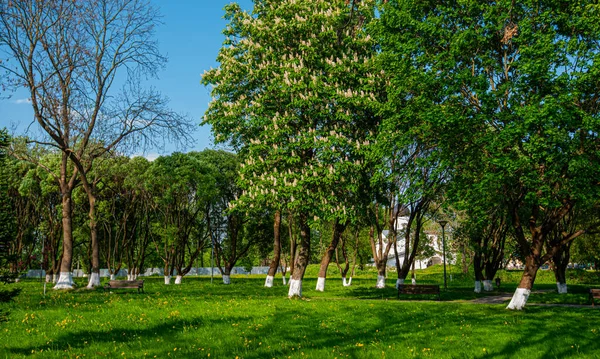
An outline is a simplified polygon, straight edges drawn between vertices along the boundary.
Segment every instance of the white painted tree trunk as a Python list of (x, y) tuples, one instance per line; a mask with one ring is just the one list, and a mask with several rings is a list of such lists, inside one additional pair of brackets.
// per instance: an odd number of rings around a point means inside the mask
[(523, 288), (517, 288), (511, 300), (511, 301), (507, 307), (507, 309), (518, 310), (522, 310), (525, 306), (529, 296), (531, 292), (531, 290)]
[(376, 288), (380, 288), (380, 289), (385, 287), (385, 277), (380, 275), (378, 275), (377, 280)]
[(302, 280), (300, 280), (290, 279), (289, 283), (289, 287), (288, 296), (289, 297), (291, 298), (296, 296), (301, 297), (302, 295)]
[(133, 275), (131, 274), (127, 274), (127, 280), (131, 281), (132, 279), (133, 281)]
[(72, 273), (70, 272), (60, 272), (60, 275), (54, 287), (54, 289), (73, 289), (74, 287), (74, 283), (72, 277)]
[(398, 289), (400, 285), (403, 285), (404, 283), (404, 279), (402, 279), (398, 278), (396, 281), (395, 288)]
[(287, 285), (287, 281), (285, 275), (283, 277), (282, 275), (283, 285)]
[(57, 274), (53, 274), (52, 277), (52, 283), (55, 283), (56, 284), (58, 280), (58, 278)]
[(99, 273), (91, 273), (87, 287), (89, 289), (100, 286), (100, 278)]
[(484, 280), (483, 283), (484, 291), (493, 291), (493, 285), (491, 280)]
[(411, 283), (412, 285), (416, 285), (416, 280), (413, 276), (413, 278), (411, 278)]
[(222, 278), (224, 284), (229, 285), (231, 283), (230, 279), (230, 275), (223, 275)]
[(481, 293), (482, 289), (481, 285), (481, 281), (475, 281), (475, 285), (474, 292), (477, 293)]
[(170, 285), (171, 280), (171, 276), (164, 276), (164, 284), (166, 285)]
[(567, 284), (565, 283), (558, 283), (557, 281), (557, 289), (559, 294), (567, 294), (568, 292), (567, 288)]
[(346, 287), (350, 286), (351, 284), (352, 277), (349, 278), (349, 280), (345, 277), (342, 278), (343, 282), (343, 286)]
[(110, 280), (115, 280), (116, 276), (115, 274), (110, 274)]
[(46, 283), (48, 283), (52, 282), (52, 275), (48, 274), (46, 274), (45, 279)]
[(346, 285), (347, 286), (351, 286), (352, 281), (352, 277), (350, 277), (347, 282)]
[[(269, 275), (266, 278), (264, 286), (268, 288), (274, 287), (273, 286), (274, 277)], [(284, 285), (285, 283), (285, 276), (284, 278)]]
[(177, 275), (175, 280), (175, 284), (177, 285), (182, 283), (182, 277), (181, 275)]
[(319, 291), (323, 292), (325, 288), (325, 282), (326, 278), (320, 277), (319, 276), (317, 282), (316, 286), (316, 290)]

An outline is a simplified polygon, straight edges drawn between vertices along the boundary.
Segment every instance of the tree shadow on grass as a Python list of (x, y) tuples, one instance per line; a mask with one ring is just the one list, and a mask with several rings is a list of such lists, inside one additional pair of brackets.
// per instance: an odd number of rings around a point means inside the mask
[[(387, 350), (394, 345), (391, 357), (409, 357), (414, 353), (409, 350), (414, 348), (417, 355), (432, 347), (438, 348), (435, 356), (448, 357), (535, 357), (544, 358), (549, 357), (568, 358), (578, 354), (589, 355), (600, 352), (600, 341), (598, 335), (590, 333), (589, 325), (600, 318), (598, 314), (589, 317), (590, 311), (586, 309), (564, 311), (556, 310), (552, 312), (538, 308), (529, 309), (525, 312), (511, 312), (492, 307), (471, 311), (463, 305), (457, 304), (442, 308), (428, 303), (403, 303), (401, 308), (391, 311), (389, 306), (375, 306), (358, 316), (350, 317), (346, 320), (338, 315), (332, 317), (325, 308), (321, 308), (321, 327), (316, 327), (300, 320), (298, 308), (281, 309), (265, 328), (266, 332), (278, 333), (280, 342), (292, 344), (269, 351), (262, 347), (245, 357), (254, 358), (289, 356), (293, 352), (290, 347), (296, 344), (302, 344), (304, 348), (322, 349), (328, 352), (336, 348), (336, 355), (352, 358), (365, 358), (367, 346), (378, 346), (378, 352)], [(352, 313), (352, 302), (339, 302), (344, 308), (342, 312)], [(447, 341), (448, 353), (440, 352), (440, 344)], [(261, 340), (259, 335), (249, 337), (254, 341)], [(285, 323), (285, 331), (280, 330), (281, 323)], [(587, 318), (578, 322), (577, 317)]]

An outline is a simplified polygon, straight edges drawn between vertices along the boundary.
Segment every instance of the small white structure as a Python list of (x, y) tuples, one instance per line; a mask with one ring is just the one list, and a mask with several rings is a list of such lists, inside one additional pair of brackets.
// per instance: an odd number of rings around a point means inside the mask
[[(426, 233), (426, 238), (421, 238), (421, 244), (428, 243), (433, 246), (435, 253), (432, 257), (418, 260), (415, 260), (415, 269), (424, 269), (430, 266), (444, 263), (443, 262), (443, 250), (442, 239), (435, 233)], [(408, 209), (406, 209), (399, 211), (399, 216), (396, 221), (396, 230), (397, 234), (396, 243), (396, 247), (398, 251), (398, 257), (401, 265), (403, 264), (405, 252), (405, 243), (404, 230), (408, 223), (409, 217)], [(395, 267), (396, 265), (395, 255), (393, 247), (388, 255), (387, 266), (390, 267)], [(384, 248), (388, 242), (389, 231), (385, 230), (382, 232)], [(446, 247), (446, 263), (450, 263), (448, 256), (448, 247)], [(376, 250), (379, 251), (379, 244), (376, 242)]]

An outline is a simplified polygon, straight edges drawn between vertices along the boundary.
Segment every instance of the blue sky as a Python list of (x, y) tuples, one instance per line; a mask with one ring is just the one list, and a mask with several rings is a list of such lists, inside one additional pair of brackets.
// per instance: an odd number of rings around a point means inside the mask
[[(159, 80), (151, 83), (164, 95), (170, 98), (172, 109), (190, 116), (197, 125), (200, 121), (210, 100), (209, 90), (200, 84), (200, 75), (207, 69), (218, 66), (216, 58), (224, 38), (222, 32), (226, 24), (223, 8), (231, 0), (151, 0), (159, 8), (162, 15), (163, 25), (157, 29), (156, 36), (163, 54), (167, 55), (169, 60), (165, 69), (159, 75)], [(16, 91), (10, 98), (0, 100), (0, 128), (7, 127), (14, 130), (14, 134), (22, 135), (32, 121), (32, 111), (27, 101), (28, 96), (26, 91)], [(194, 136), (196, 145), (184, 151), (201, 150), (212, 146), (210, 128), (206, 127), (199, 127)], [(244, 9), (252, 10), (252, 0), (236, 0)], [(157, 149), (148, 151), (145, 155), (150, 158), (157, 157)], [(164, 151), (168, 153), (176, 150), (175, 146), (167, 146)], [(33, 124), (28, 131), (38, 131), (37, 125)]]

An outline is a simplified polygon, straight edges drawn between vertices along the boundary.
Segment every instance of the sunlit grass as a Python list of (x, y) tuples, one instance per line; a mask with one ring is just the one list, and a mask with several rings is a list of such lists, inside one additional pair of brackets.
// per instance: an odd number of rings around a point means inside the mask
[[(212, 285), (209, 278), (186, 277), (182, 285), (165, 286), (160, 278), (146, 279), (146, 294), (124, 290), (113, 293), (80, 289), (68, 292), (48, 291), (44, 298), (42, 282), (28, 281), (14, 286), (24, 289), (15, 300), (0, 307), (9, 311), (8, 321), (0, 323), (0, 357), (77, 358), (202, 358), (407, 358), (411, 357), (466, 358), (491, 356), (509, 358), (585, 357), (600, 358), (600, 310), (583, 307), (528, 306), (522, 313), (505, 310), (505, 305), (488, 305), (472, 304), (467, 300), (478, 297), (472, 291), (472, 279), (455, 274), (447, 292), (442, 292), (442, 302), (416, 298), (397, 301), (391, 274), (386, 290), (374, 289), (375, 278), (371, 272), (360, 272), (351, 287), (343, 287), (333, 272), (324, 293), (314, 291), (316, 280), (311, 267), (303, 289), (305, 299), (286, 299), (287, 289), (277, 276), (274, 289), (263, 288), (264, 278), (260, 276), (233, 276), (231, 286), (222, 285), (217, 277)], [(582, 292), (565, 296), (547, 292), (532, 295), (531, 302), (584, 303), (586, 283), (569, 286)], [(441, 283), (438, 268), (416, 274), (420, 282)], [(552, 283), (543, 272), (537, 289), (553, 289)], [(516, 287), (516, 280), (508, 281), (500, 288), (509, 291)]]

